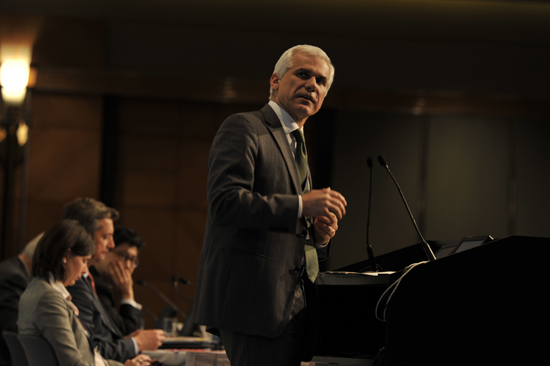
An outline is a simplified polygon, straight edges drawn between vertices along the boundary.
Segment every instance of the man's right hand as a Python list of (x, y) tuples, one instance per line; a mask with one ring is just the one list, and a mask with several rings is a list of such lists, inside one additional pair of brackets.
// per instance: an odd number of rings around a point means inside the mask
[(157, 350), (162, 344), (166, 337), (163, 330), (157, 329), (151, 330), (138, 330), (127, 336), (135, 339), (137, 345), (140, 352), (144, 350)]
[(342, 219), (346, 212), (347, 203), (344, 197), (338, 192), (330, 189), (330, 187), (318, 190), (313, 190), (303, 195), (302, 196), (302, 212), (304, 217), (313, 217), (324, 216), (330, 219), (330, 213), (333, 213), (338, 219)]
[(129, 299), (134, 300), (133, 283), (132, 275), (132, 271), (125, 267), (121, 262), (117, 261), (113, 261), (109, 268), (109, 273), (113, 286), (121, 293), (122, 299), (127, 300)]

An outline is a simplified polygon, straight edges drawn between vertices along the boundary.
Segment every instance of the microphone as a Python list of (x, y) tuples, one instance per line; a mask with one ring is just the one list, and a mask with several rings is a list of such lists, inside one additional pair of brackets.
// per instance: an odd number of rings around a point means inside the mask
[(177, 280), (183, 284), (188, 285), (194, 287), (196, 286), (191, 282), (185, 278), (183, 277), (178, 277)]
[(380, 155), (378, 158), (380, 165), (384, 167), (387, 171), (394, 182), (406, 207), (408, 211), (409, 216), (418, 234), (422, 241), (422, 246), (425, 253), (430, 261), (435, 261), (436, 258), (433, 252), (421, 233), (416, 222), (402, 191), (397, 181), (391, 172), (388, 166), (384, 157)]
[(172, 276), (172, 280), (174, 288), (179, 297), (181, 298), (190, 305), (192, 306), (192, 304), (190, 300), (188, 299), (179, 291), (178, 286), (178, 279), (181, 283), (181, 281), (186, 279), (182, 278), (178, 278), (174, 276)]
[(154, 292), (161, 298), (172, 308), (179, 314), (181, 315), (184, 321), (187, 317), (187, 315), (180, 309), (164, 294), (159, 290), (151, 285), (150, 285), (144, 281), (139, 279), (135, 282), (139, 285), (148, 288)]
[(377, 272), (378, 269), (376, 264), (372, 247), (369, 242), (370, 220), (371, 205), (372, 191), (372, 175), (373, 159), (369, 156), (367, 159), (367, 165), (369, 169), (370, 174), (369, 191), (368, 205), (367, 212), (366, 235), (366, 248), (370, 265), (371, 271)]
[(158, 317), (148, 308), (142, 305), (142, 309), (144, 313), (148, 314), (153, 320), (156, 324), (158, 321)]

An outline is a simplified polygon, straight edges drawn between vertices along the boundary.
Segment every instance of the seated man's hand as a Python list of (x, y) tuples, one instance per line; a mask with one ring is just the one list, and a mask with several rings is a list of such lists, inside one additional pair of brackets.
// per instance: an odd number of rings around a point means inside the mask
[(163, 330), (157, 329), (152, 330), (138, 330), (129, 335), (128, 337), (134, 338), (138, 346), (138, 349), (140, 352), (144, 350), (157, 350), (162, 344), (166, 337)]
[(121, 263), (118, 261), (113, 261), (109, 267), (109, 272), (112, 284), (117, 290), (121, 293), (122, 299), (129, 299), (133, 300), (134, 298), (133, 286), (132, 271), (127, 268)]

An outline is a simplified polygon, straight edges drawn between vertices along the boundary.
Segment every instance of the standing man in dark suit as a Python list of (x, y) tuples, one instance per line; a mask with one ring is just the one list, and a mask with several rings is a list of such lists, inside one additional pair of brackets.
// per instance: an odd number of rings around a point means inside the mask
[(37, 244), (43, 234), (40, 234), (30, 241), (19, 255), (10, 258), (0, 263), (0, 366), (11, 366), (11, 359), (9, 351), (3, 337), (1, 337), (1, 331), (7, 331), (18, 332), (17, 321), (19, 309), (19, 302), (21, 295), (25, 290), (31, 278), (32, 258), (34, 252)]
[[(89, 331), (102, 356), (107, 359), (112, 359), (124, 363), (127, 359), (132, 359), (143, 350), (156, 350), (162, 343), (165, 337), (162, 330), (139, 330), (125, 337), (112, 321), (101, 303), (94, 289), (95, 285), (94, 277), (89, 273), (80, 279), (72, 286), (66, 287), (79, 311), (79, 319), (84, 327)], [(66, 204), (61, 218), (77, 220), (93, 238), (97, 249), (88, 263), (89, 268), (104, 259), (107, 253), (114, 248), (113, 236), (114, 232), (114, 221), (118, 219), (119, 215), (118, 211), (92, 198), (79, 198)]]
[(329, 243), (338, 228), (338, 220), (343, 218), (347, 203), (341, 194), (329, 188), (312, 190), (303, 140), (303, 128), (306, 120), (320, 109), (334, 77), (334, 68), (325, 52), (316, 47), (304, 45), (288, 49), (280, 58), (270, 79), (271, 91), (270, 102), (259, 111), (238, 114), (228, 117), (221, 126), (212, 144), (209, 162), (207, 196), (209, 207), (194, 304), (195, 311), (194, 322), (219, 331), (232, 366), (257, 365), (292, 366), (311, 358), (316, 334), (316, 290), (314, 283), (318, 270), (317, 257), (323, 259), (328, 255)]
[[(136, 302), (134, 296), (132, 275), (139, 262), (139, 254), (144, 242), (139, 235), (133, 230), (124, 226), (116, 225), (113, 237), (115, 246), (105, 257), (105, 258), (89, 268), (90, 273), (94, 276), (96, 292), (101, 302), (111, 319), (125, 336), (143, 327), (144, 317), (141, 304)], [(115, 293), (119, 296), (120, 304), (117, 311), (115, 297)]]

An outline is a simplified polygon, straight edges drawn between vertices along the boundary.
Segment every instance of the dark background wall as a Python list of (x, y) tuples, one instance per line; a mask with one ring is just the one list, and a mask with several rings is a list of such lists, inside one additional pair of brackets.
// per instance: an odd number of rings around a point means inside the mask
[[(17, 234), (22, 223), (16, 220), (12, 240), (2, 244), (5, 257), (16, 254), (25, 242), (57, 221), (64, 203), (82, 195), (100, 199), (122, 211), (121, 223), (137, 229), (147, 243), (136, 276), (164, 290), (185, 309), (189, 308), (176, 294), (169, 280), (173, 274), (195, 280), (206, 217), (206, 164), (211, 140), (220, 123), (231, 113), (259, 108), (267, 101), (270, 75), (281, 52), (298, 43), (316, 44), (328, 53), (336, 67), (335, 83), (326, 100), (324, 110), (308, 122), (306, 131), (315, 186), (329, 186), (343, 193), (349, 202), (347, 217), (341, 221), (332, 256), (325, 268), (336, 268), (365, 259), (365, 233), (368, 178), (367, 155), (375, 158), (370, 242), (378, 255), (419, 242), (392, 181), (375, 159), (383, 154), (400, 184), (427, 240), (458, 240), (464, 236), (489, 234), (499, 238), (511, 235), (550, 236), (547, 211), (550, 201), (545, 188), (549, 186), (550, 58), (550, 6), (547, 2), (511, 1), (327, 1), (303, 2), (193, 1), (54, 1), (44, 2), (25, 0), (0, 3), (0, 43), (27, 42), (33, 45), (33, 65), (38, 73), (32, 94), (32, 123), (29, 143), (27, 204), (22, 235)], [(138, 288), (137, 299), (158, 314), (163, 305), (148, 289)], [(192, 287), (180, 288), (187, 297), (193, 298)], [(13, 209), (17, 216), (22, 207), (18, 202)]]

